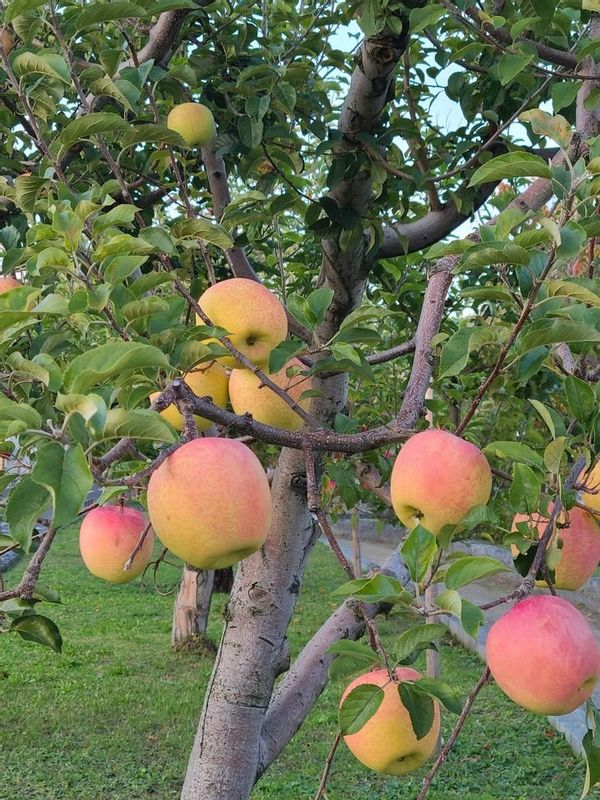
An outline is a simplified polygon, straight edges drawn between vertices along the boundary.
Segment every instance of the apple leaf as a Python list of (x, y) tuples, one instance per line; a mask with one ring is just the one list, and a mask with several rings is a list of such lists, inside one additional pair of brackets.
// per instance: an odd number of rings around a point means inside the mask
[(405, 603), (413, 601), (411, 593), (407, 592), (399, 581), (387, 575), (380, 573), (372, 577), (354, 580), (344, 584), (333, 591), (334, 595), (352, 596), (366, 602)]
[(29, 477), (25, 477), (13, 488), (8, 498), (6, 509), (6, 518), (12, 538), (19, 543), (25, 553), (29, 552), (33, 530), (38, 519), (50, 504), (51, 499), (47, 489), (37, 484)]
[(13, 621), (10, 627), (10, 631), (18, 633), (23, 639), (47, 646), (54, 650), (55, 652), (60, 653), (62, 649), (62, 638), (58, 628), (54, 622), (48, 618), (44, 616), (36, 614), (26, 614), (28, 615), (19, 617)]
[(33, 481), (47, 490), (52, 498), (54, 510), (53, 523), (55, 527), (63, 526), (72, 521), (80, 510), (85, 498), (92, 487), (93, 481), (89, 466), (82, 448), (79, 444), (66, 448), (57, 442), (52, 442), (39, 448), (37, 460), (31, 475)]
[(447, 683), (442, 680), (426, 677), (412, 683), (413, 688), (417, 691), (428, 695), (433, 698), (438, 700), (449, 712), (456, 714), (461, 714), (464, 704), (457, 692)]
[(495, 574), (501, 572), (508, 571), (507, 567), (497, 559), (485, 556), (468, 556), (459, 559), (450, 565), (445, 575), (445, 582), (448, 589), (457, 589), (488, 575)]
[(592, 708), (588, 713), (588, 729), (582, 741), (582, 745), (586, 764), (586, 776), (580, 800), (582, 800), (588, 795), (591, 788), (600, 782), (600, 730), (598, 710)]
[(74, 358), (66, 369), (64, 377), (64, 384), (70, 394), (84, 393), (91, 387), (112, 379), (118, 378), (122, 383), (126, 382), (127, 378), (133, 371), (149, 367), (154, 368), (165, 368), (169, 366), (168, 358), (156, 347), (139, 342), (115, 340), (95, 348)]
[(438, 549), (435, 536), (420, 525), (418, 525), (409, 534), (401, 549), (402, 555), (410, 574), (412, 580), (416, 583), (422, 581)]
[(332, 662), (329, 668), (329, 676), (331, 680), (349, 675), (369, 668), (372, 666), (381, 666), (382, 662), (378, 654), (366, 645), (360, 642), (345, 640), (341, 640), (331, 645), (328, 649), (328, 653), (333, 653), (336, 657)]
[(358, 732), (378, 710), (384, 698), (384, 692), (382, 688), (373, 684), (364, 683), (354, 688), (345, 698), (339, 710), (339, 722), (341, 734), (345, 736)]
[(417, 649), (421, 650), (431, 648), (436, 640), (441, 638), (447, 631), (446, 625), (436, 623), (434, 624), (423, 624), (412, 627), (402, 632), (398, 638), (395, 653), (396, 659), (399, 663), (404, 661)]
[(411, 719), (411, 723), (417, 739), (423, 739), (431, 730), (434, 719), (434, 702), (429, 694), (422, 692), (415, 688), (414, 684), (410, 682), (402, 682), (398, 684), (398, 689), (402, 703), (408, 711)]

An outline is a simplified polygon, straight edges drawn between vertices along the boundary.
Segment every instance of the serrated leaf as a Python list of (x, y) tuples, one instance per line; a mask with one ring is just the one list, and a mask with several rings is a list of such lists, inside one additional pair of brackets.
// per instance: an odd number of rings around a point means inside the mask
[(79, 141), (85, 140), (96, 134), (122, 134), (130, 131), (131, 127), (128, 123), (116, 114), (105, 112), (95, 112), (76, 119), (65, 126), (62, 131), (59, 138), (62, 145), (67, 148)]
[(45, 616), (35, 614), (28, 615), (19, 617), (11, 622), (10, 631), (18, 633), (23, 639), (47, 646), (59, 654), (62, 649), (62, 638), (58, 628), (54, 622)]
[(405, 682), (398, 684), (398, 689), (402, 703), (408, 711), (411, 719), (411, 723), (416, 737), (419, 740), (425, 737), (431, 730), (434, 720), (434, 702), (429, 694), (421, 692), (411, 683)]
[(8, 4), (3, 15), (5, 25), (11, 22), (16, 17), (26, 14), (45, 4), (46, 0), (12, 0)]
[(493, 158), (477, 169), (471, 179), (469, 186), (476, 186), (484, 183), (505, 180), (518, 177), (540, 177), (550, 179), (553, 175), (548, 163), (538, 156), (525, 152), (517, 151)]
[(216, 246), (224, 250), (232, 248), (234, 244), (230, 236), (221, 225), (200, 219), (195, 219), (177, 223), (173, 226), (172, 231), (173, 235), (179, 240), (190, 239), (200, 239)]
[(365, 725), (378, 710), (384, 698), (384, 693), (381, 687), (365, 683), (356, 687), (346, 696), (339, 710), (339, 719), (340, 731), (344, 736), (356, 733)]
[(307, 348), (304, 342), (296, 340), (285, 340), (270, 352), (269, 358), (268, 369), (270, 373), (277, 372), (293, 357)]
[(437, 551), (437, 543), (434, 535), (418, 524), (409, 534), (401, 549), (401, 552), (412, 580), (416, 583), (421, 582), (425, 576), (430, 565)]
[(566, 342), (584, 342), (595, 343), (600, 342), (600, 331), (591, 325), (574, 320), (558, 319), (544, 319), (532, 323), (517, 340), (518, 351), (524, 353), (544, 345)]
[(79, 444), (66, 448), (54, 441), (39, 448), (35, 465), (30, 478), (49, 492), (54, 507), (53, 526), (59, 527), (67, 524), (73, 520), (81, 509), (83, 503), (93, 484), (93, 479), (83, 449)]
[(400, 662), (412, 653), (420, 645), (432, 643), (441, 638), (447, 631), (446, 625), (434, 623), (418, 625), (402, 632), (399, 636), (396, 642), (395, 655), (397, 661)]
[(66, 83), (70, 82), (65, 80), (64, 75), (53, 66), (50, 60), (37, 53), (27, 52), (21, 52), (13, 59), (12, 66), (16, 76), (20, 77), (36, 75), (40, 75)]
[(557, 279), (548, 281), (545, 285), (549, 297), (568, 297), (596, 308), (600, 308), (600, 296), (588, 288), (570, 280)]
[(513, 466), (513, 478), (509, 493), (509, 499), (511, 507), (514, 511), (531, 514), (538, 508), (541, 489), (541, 481), (529, 466), (521, 463), (515, 463)]
[(551, 434), (552, 438), (555, 438), (556, 432), (554, 422), (551, 415), (549, 411), (544, 404), (537, 400), (533, 399), (529, 399), (529, 403), (534, 407), (543, 420), (547, 426)]
[(127, 375), (134, 371), (146, 368), (167, 368), (169, 364), (167, 357), (156, 347), (138, 342), (114, 340), (91, 350), (73, 359), (67, 368), (64, 375), (64, 385), (69, 393), (85, 393), (92, 387), (118, 376), (122, 382), (127, 379)]
[(441, 680), (428, 677), (424, 677), (411, 684), (416, 691), (422, 692), (437, 700), (450, 712), (458, 715), (462, 712), (463, 706), (463, 702), (457, 692), (447, 683)]
[(125, 149), (139, 143), (161, 143), (183, 148), (187, 147), (185, 140), (176, 132), (172, 130), (163, 124), (153, 123), (143, 123), (135, 126), (124, 135), (120, 141), (121, 146)]
[(75, 26), (75, 31), (80, 31), (88, 27), (109, 21), (130, 18), (134, 18), (145, 17), (148, 13), (145, 7), (140, 4), (129, 2), (121, 2), (121, 0), (111, 0), (111, 2), (96, 2), (84, 8), (82, 12), (76, 17)]
[(178, 438), (173, 428), (156, 412), (147, 409), (127, 410), (120, 408), (108, 410), (105, 427), (102, 435), (102, 439), (127, 437), (140, 440), (146, 440), (169, 443), (175, 443)]
[(597, 409), (595, 394), (591, 386), (584, 381), (574, 376), (570, 375), (565, 377), (564, 384), (565, 392), (570, 411), (577, 421), (585, 425), (591, 420)]
[(24, 552), (29, 551), (33, 531), (38, 520), (43, 514), (50, 504), (51, 498), (47, 490), (33, 481), (30, 477), (25, 477), (13, 488), (9, 495), (6, 508), (6, 521), (9, 527), (11, 537), (20, 544)]
[(398, 580), (382, 573), (378, 573), (372, 577), (353, 580), (344, 584), (333, 591), (332, 595), (352, 596), (366, 602), (402, 603), (411, 601), (412, 597)]
[(542, 457), (525, 444), (517, 442), (501, 441), (495, 441), (487, 445), (484, 449), (484, 453), (503, 459), (508, 459), (514, 462), (522, 463), (541, 468), (543, 465), (543, 461)]
[(451, 564), (445, 574), (445, 583), (448, 589), (454, 590), (471, 583), (483, 577), (501, 572), (508, 571), (503, 563), (494, 558), (483, 556), (468, 556), (459, 559)]

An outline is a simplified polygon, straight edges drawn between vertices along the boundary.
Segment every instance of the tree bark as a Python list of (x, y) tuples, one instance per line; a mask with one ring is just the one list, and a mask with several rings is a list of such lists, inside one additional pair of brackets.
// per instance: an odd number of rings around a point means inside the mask
[(213, 588), (214, 572), (209, 570), (199, 570), (186, 565), (183, 569), (181, 582), (174, 606), (171, 643), (175, 647), (195, 636), (204, 636), (206, 632)]

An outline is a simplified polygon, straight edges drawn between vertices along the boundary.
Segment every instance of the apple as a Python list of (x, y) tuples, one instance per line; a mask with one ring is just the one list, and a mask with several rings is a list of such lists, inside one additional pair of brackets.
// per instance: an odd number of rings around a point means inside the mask
[[(562, 548), (555, 551), (558, 559), (556, 565), (551, 564), (550, 568), (554, 570), (554, 587), (563, 590), (578, 590), (588, 581), (593, 574), (600, 559), (600, 527), (592, 515), (575, 506), (569, 511), (560, 515), (558, 523), (563, 527), (557, 527), (550, 542), (550, 548), (558, 537), (562, 542)], [(517, 514), (513, 521), (512, 530), (516, 531), (519, 523), (527, 523), (530, 529), (537, 529), (538, 538), (542, 537), (549, 520), (539, 514), (529, 515)], [(519, 553), (518, 549), (514, 544), (511, 549), (514, 557)], [(546, 581), (538, 581), (538, 585), (546, 586)]]
[[(296, 430), (302, 427), (304, 421), (284, 400), (279, 397), (268, 387), (262, 384), (260, 378), (248, 369), (234, 369), (231, 374), (229, 387), (232, 407), (235, 413), (239, 415), (250, 413), (255, 421), (286, 430)], [(308, 411), (311, 398), (301, 399), (302, 394), (311, 388), (311, 379), (301, 374), (288, 375), (288, 370), (293, 368), (306, 371), (306, 366), (297, 359), (291, 359), (279, 371), (269, 374), (270, 379), (278, 386), (285, 390), (301, 407)]]
[(600, 460), (590, 471), (581, 475), (579, 479), (583, 481), (585, 487), (581, 492), (580, 499), (583, 504), (600, 514)]
[(140, 550), (136, 555), (129, 570), (125, 571), (124, 567), (136, 546), (147, 524), (147, 518), (141, 511), (123, 505), (104, 505), (91, 510), (85, 516), (80, 528), (79, 545), (82, 558), (87, 569), (94, 575), (115, 584), (122, 584), (130, 582), (143, 572), (151, 558), (154, 541), (153, 531), (149, 531)]
[(251, 450), (239, 441), (222, 438), (199, 438), (182, 445), (165, 460), (153, 473), (149, 482), (147, 496), (149, 516), (157, 536), (170, 551), (190, 565), (200, 569), (220, 569), (230, 566), (258, 550), (266, 540), (271, 520), (272, 504), (269, 484), (261, 463)]
[(402, 447), (395, 461), (390, 482), (391, 497), (394, 510), (403, 524), (410, 529), (420, 524), (436, 536), (445, 525), (458, 523), (472, 507), (487, 504), (491, 493), (492, 481), (490, 465), (484, 455), (475, 445), (444, 430), (432, 428), (411, 436)]
[(22, 286), (21, 282), (15, 278), (11, 276), (0, 276), (0, 294), (5, 293), (15, 288)]
[(213, 115), (209, 108), (202, 104), (193, 102), (187, 102), (175, 106), (167, 116), (167, 127), (179, 133), (190, 147), (195, 145), (204, 146), (212, 142), (216, 135), (216, 127)]
[[(251, 360), (255, 365), (264, 366), (268, 361), (271, 351), (286, 338), (288, 329), (287, 318), (284, 307), (273, 293), (259, 282), (244, 278), (233, 278), (218, 283), (208, 288), (199, 299), (198, 303), (213, 324), (226, 330), (230, 341), (240, 352)], [(243, 368), (233, 356), (223, 356), (218, 359), (225, 366)], [(197, 325), (204, 325), (203, 320), (197, 316)], [(209, 338), (204, 344), (217, 341)]]
[(509, 698), (529, 711), (547, 715), (562, 715), (573, 711), (589, 698), (600, 676), (600, 650), (593, 631), (586, 619), (575, 607), (561, 597), (549, 595), (530, 596), (517, 604), (491, 626), (486, 643), (486, 661), (496, 682)]
[[(199, 366), (184, 374), (183, 379), (187, 385), (197, 397), (210, 397), (214, 404), (222, 408), (226, 408), (229, 397), (228, 388), (229, 376), (220, 364), (214, 362), (209, 365)], [(159, 413), (177, 430), (182, 431), (184, 421), (182, 416), (175, 405), (172, 404)], [(197, 427), (200, 432), (207, 430), (212, 424), (212, 422), (200, 416), (194, 415)], [(158, 397), (161, 392), (155, 392), (150, 395), (151, 401)]]
[[(386, 669), (376, 669), (360, 676), (350, 683), (343, 694), (340, 706), (352, 690), (363, 684), (372, 684), (383, 688), (384, 698), (377, 711), (357, 732), (343, 737), (346, 744), (355, 757), (363, 764), (374, 771), (396, 776), (404, 775), (419, 768), (432, 756), (438, 740), (440, 728), (440, 711), (438, 702), (434, 700), (434, 721), (431, 729), (423, 738), (417, 739), (409, 714), (401, 699), (398, 689), (398, 685), (391, 681)], [(415, 670), (407, 667), (395, 669), (395, 675), (398, 680), (412, 682), (421, 678), (421, 674)]]

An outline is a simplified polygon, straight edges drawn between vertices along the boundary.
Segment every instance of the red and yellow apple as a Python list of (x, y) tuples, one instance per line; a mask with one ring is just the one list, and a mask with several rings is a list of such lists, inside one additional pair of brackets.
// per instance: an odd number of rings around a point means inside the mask
[(405, 526), (412, 529), (419, 523), (436, 536), (445, 525), (458, 523), (472, 507), (487, 504), (491, 493), (492, 481), (490, 465), (482, 452), (473, 444), (446, 431), (439, 429), (428, 429), (409, 438), (400, 450), (393, 467), (390, 484), (392, 504), (396, 514)]
[[(286, 312), (279, 300), (272, 292), (259, 282), (244, 278), (233, 278), (218, 283), (208, 288), (198, 300), (198, 304), (214, 325), (225, 329), (232, 344), (256, 365), (263, 366), (268, 362), (270, 352), (286, 338), (288, 329)], [(223, 356), (218, 359), (224, 366), (235, 367), (242, 367), (233, 356)], [(197, 316), (197, 325), (204, 325), (203, 320)], [(207, 339), (205, 345), (217, 340)]]
[(509, 698), (529, 711), (547, 715), (562, 715), (571, 712), (589, 698), (600, 676), (600, 649), (593, 630), (578, 609), (562, 598), (551, 595), (530, 596), (517, 604), (491, 626), (486, 643), (486, 661), (496, 682)]
[[(391, 681), (387, 671), (383, 669), (375, 669), (356, 678), (346, 689), (342, 697), (340, 706), (352, 690), (363, 684), (372, 684), (383, 688), (384, 696), (382, 702), (375, 714), (355, 733), (343, 736), (346, 744), (355, 757), (364, 765), (377, 772), (398, 776), (404, 775), (419, 768), (432, 756), (438, 740), (440, 728), (440, 711), (438, 702), (434, 700), (434, 718), (431, 730), (422, 739), (417, 739), (408, 710), (403, 704), (398, 689), (398, 684)], [(406, 667), (395, 669), (395, 675), (398, 681), (414, 682), (422, 677), (416, 670)]]
[(147, 497), (149, 516), (157, 536), (169, 550), (193, 567), (204, 569), (218, 569), (230, 566), (258, 550), (266, 539), (271, 521), (272, 507), (270, 488), (261, 463), (247, 446), (238, 441), (222, 438), (199, 438), (182, 445), (154, 471), (149, 481)]
[[(228, 374), (219, 363), (214, 362), (207, 366), (199, 366), (184, 374), (183, 379), (187, 385), (197, 397), (210, 397), (215, 405), (223, 408), (227, 406), (229, 395), (228, 388), (229, 378)], [(172, 404), (159, 413), (177, 430), (182, 431), (184, 421), (182, 416), (175, 405)], [(208, 429), (212, 425), (211, 421), (200, 416), (194, 415), (198, 430), (202, 432)], [(151, 402), (159, 396), (160, 392), (155, 392), (150, 395)]]
[(21, 282), (15, 278), (11, 276), (0, 276), (0, 294), (5, 293), (15, 288), (22, 286)]
[[(234, 369), (231, 374), (229, 387), (232, 407), (235, 413), (239, 415), (250, 413), (255, 421), (287, 430), (296, 430), (302, 427), (304, 421), (288, 404), (268, 387), (264, 385), (256, 374), (246, 369)], [(307, 370), (299, 359), (291, 359), (279, 371), (269, 374), (270, 379), (278, 386), (286, 391), (303, 409), (308, 411), (311, 398), (301, 399), (303, 393), (310, 389), (312, 384), (311, 379), (297, 372)], [(293, 370), (296, 374), (288, 375), (289, 370)]]
[[(581, 588), (592, 576), (600, 559), (600, 527), (592, 515), (575, 506), (568, 513), (562, 512), (547, 551), (556, 554), (557, 562), (549, 565), (554, 572), (554, 587), (563, 590), (576, 590)], [(526, 523), (529, 528), (536, 531), (538, 538), (542, 537), (549, 520), (539, 514), (531, 515), (517, 514), (513, 521), (512, 530), (517, 531), (519, 523)], [(562, 548), (554, 550), (558, 538), (562, 541)], [(518, 549), (514, 544), (511, 548), (514, 557), (518, 554)], [(539, 581), (538, 585), (546, 585), (546, 581)]]
[(125, 571), (124, 566), (134, 550), (147, 524), (147, 518), (141, 511), (123, 505), (104, 505), (91, 510), (86, 514), (80, 529), (79, 543), (81, 556), (87, 569), (94, 575), (115, 584), (122, 584), (130, 582), (143, 572), (151, 558), (154, 540), (152, 529), (148, 532), (140, 549), (136, 555), (129, 570)]
[(204, 146), (212, 142), (216, 135), (216, 129), (214, 117), (209, 108), (202, 104), (193, 102), (187, 102), (175, 106), (167, 116), (167, 127), (180, 134), (190, 147), (195, 145)]

